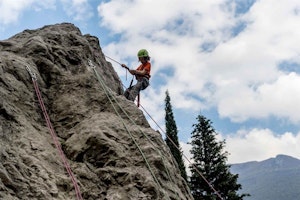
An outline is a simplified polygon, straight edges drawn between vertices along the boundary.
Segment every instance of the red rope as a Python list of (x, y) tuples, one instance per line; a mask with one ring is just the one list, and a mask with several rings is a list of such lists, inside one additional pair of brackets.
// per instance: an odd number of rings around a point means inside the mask
[(70, 176), (76, 192), (77, 199), (79, 200), (83, 200), (78, 184), (74, 175), (72, 172), (72, 171), (69, 164), (68, 163), (60, 144), (54, 130), (47, 112), (43, 101), (41, 95), (36, 79), (32, 78), (32, 79), (37, 97), (38, 97), (39, 103), (43, 112), (43, 114), (47, 124), (47, 126), (49, 129), (53, 140), (55, 145), (59, 152), (59, 154), (69, 175)]

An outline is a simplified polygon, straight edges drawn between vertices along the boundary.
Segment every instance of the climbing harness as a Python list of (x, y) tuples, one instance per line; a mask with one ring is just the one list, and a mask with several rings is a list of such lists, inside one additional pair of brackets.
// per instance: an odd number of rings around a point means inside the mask
[(65, 168), (69, 175), (73, 184), (76, 194), (77, 199), (79, 200), (83, 200), (78, 184), (74, 175), (61, 147), (60, 142), (59, 142), (56, 134), (52, 125), (48, 114), (42, 98), (41, 93), (38, 86), (36, 74), (32, 71), (28, 65), (26, 65), (26, 69), (30, 75), (31, 76), (35, 91), (41, 108), (49, 130), (55, 145), (64, 164)]

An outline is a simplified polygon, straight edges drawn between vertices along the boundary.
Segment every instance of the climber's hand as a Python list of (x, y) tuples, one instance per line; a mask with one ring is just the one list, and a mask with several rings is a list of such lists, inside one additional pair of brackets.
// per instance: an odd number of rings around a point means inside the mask
[(132, 75), (136, 75), (136, 70), (130, 69), (129, 71)]
[(129, 70), (129, 69), (125, 64), (121, 64), (121, 66)]

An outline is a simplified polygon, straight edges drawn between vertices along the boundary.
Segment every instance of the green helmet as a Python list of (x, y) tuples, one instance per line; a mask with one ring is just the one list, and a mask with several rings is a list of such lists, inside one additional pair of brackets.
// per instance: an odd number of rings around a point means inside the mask
[(149, 57), (148, 51), (145, 49), (141, 49), (140, 51), (139, 49), (137, 56), (140, 57)]

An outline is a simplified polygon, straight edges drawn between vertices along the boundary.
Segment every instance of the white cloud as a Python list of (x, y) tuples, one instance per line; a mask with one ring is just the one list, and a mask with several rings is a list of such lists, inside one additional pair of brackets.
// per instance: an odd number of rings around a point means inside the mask
[[(150, 52), (155, 61), (155, 66), (153, 66), (152, 73), (154, 76), (158, 71), (171, 66), (175, 69), (175, 76), (169, 78), (166, 88), (170, 89), (175, 100), (173, 105), (188, 108), (192, 107), (199, 109), (203, 104), (190, 96), (200, 97), (201, 87), (205, 84), (205, 80), (202, 81), (201, 76), (206, 76), (205, 63), (200, 63), (199, 47), (206, 38), (212, 40), (214, 39), (216, 43), (224, 39), (221, 32), (227, 24), (232, 25), (230, 21), (223, 20), (229, 18), (231, 14), (224, 13), (218, 2), (210, 3), (202, 2), (200, 7), (199, 1), (171, 1), (160, 1), (158, 7), (157, 3), (149, 1), (145, 3), (141, 1), (132, 2), (114, 1), (113, 2), (103, 3), (98, 7), (99, 14), (102, 18), (102, 24), (109, 28), (116, 33), (123, 33), (119, 43), (111, 45), (107, 48), (103, 48), (126, 56), (135, 55), (138, 48), (147, 48)], [(214, 11), (214, 18), (210, 19), (205, 13)], [(213, 32), (214, 37), (207, 33)], [(153, 15), (153, 8), (156, 8)], [(164, 93), (165, 90), (159, 90)], [(159, 94), (155, 96), (160, 96), (163, 94)], [(115, 57), (123, 57), (117, 55)]]
[(69, 16), (70, 16), (76, 21), (86, 21), (90, 19), (93, 15), (92, 8), (88, 0), (61, 0), (64, 6), (64, 8)]
[[(7, 25), (12, 23), (16, 23), (20, 20), (20, 18), (26, 10), (29, 10), (37, 12), (46, 9), (56, 9), (57, 4), (58, 0), (42, 0), (44, 1), (37, 0), (21, 0), (15, 1), (0, 0), (0, 24)], [(60, 0), (62, 3), (64, 8), (68, 15), (72, 17), (76, 21), (86, 21), (90, 19), (93, 15), (92, 8), (88, 0)]]
[(43, 8), (46, 9), (51, 9), (55, 8), (55, 0), (45, 0), (41, 1), (37, 0), (22, 0), (14, 1), (0, 0), (0, 24), (5, 25), (7, 25), (12, 23), (16, 23), (20, 18), (20, 17), (25, 10), (31, 8), (36, 11), (38, 11)]
[[(120, 58), (135, 58), (136, 52), (139, 48), (148, 48), (155, 63), (152, 71), (153, 77), (162, 70), (173, 68), (174, 74), (170, 77), (166, 77), (167, 82), (163, 89), (169, 89), (172, 96), (174, 108), (195, 109), (199, 110), (208, 108), (212, 106), (218, 108), (221, 115), (236, 121), (242, 121), (251, 118), (264, 118), (273, 115), (287, 118), (297, 123), (300, 119), (297, 109), (290, 108), (299, 100), (297, 87), (300, 76), (282, 73), (277, 67), (280, 62), (288, 60), (299, 61), (300, 45), (294, 45), (300, 43), (300, 30), (295, 26), (300, 18), (300, 2), (293, 0), (288, 0), (284, 2), (265, 0), (255, 2), (249, 12), (242, 15), (235, 16), (233, 3), (226, 5), (226, 1), (222, 0), (201, 2), (192, 0), (186, 1), (175, 1), (165, 0), (158, 3), (154, 1), (126, 1), (116, 0), (100, 4), (98, 8), (98, 12), (102, 19), (102, 25), (107, 27), (114, 33), (120, 34), (120, 40), (108, 49)], [(245, 29), (236, 36), (232, 35), (233, 27), (242, 22), (246, 23)], [(208, 43), (216, 47), (209, 52), (202, 51), (201, 46)], [(162, 96), (165, 90), (157, 90), (153, 98)], [(159, 102), (161, 98), (150, 102)], [(273, 9), (266, 9), (271, 5)], [(289, 96), (296, 96), (292, 100)]]
[[(164, 132), (165, 130), (165, 126), (164, 119), (165, 115), (164, 106), (164, 101), (165, 97), (163, 92), (159, 93), (161, 94), (158, 98), (156, 91), (150, 85), (147, 89), (147, 92), (141, 92), (140, 98), (140, 102), (143, 108), (145, 116), (147, 116), (148, 120), (148, 121), (153, 129), (158, 130), (162, 133), (161, 128)], [(149, 114), (150, 116), (147, 115)]]
[[(226, 142), (224, 150), (229, 153), (228, 158), (228, 163), (231, 164), (241, 163), (251, 161), (261, 161), (269, 158), (274, 157), (279, 154), (283, 154), (292, 156), (296, 158), (300, 159), (300, 149), (299, 145), (300, 141), (300, 133), (294, 134), (287, 132), (280, 135), (275, 134), (271, 130), (267, 129), (253, 129), (251, 130), (240, 130), (236, 133), (231, 135), (219, 135), (220, 138), (216, 138), (219, 140), (225, 139)], [(192, 145), (182, 142), (180, 142), (184, 155), (191, 160), (192, 156), (190, 152)], [(189, 166), (189, 161), (185, 160), (186, 167)]]
[(190, 152), (192, 146), (189, 144), (182, 142), (180, 142), (180, 146), (182, 150), (184, 163), (185, 165), (188, 176), (191, 176), (191, 173), (189, 167), (193, 162), (192, 155)]
[[(241, 84), (231, 83), (225, 84), (222, 89), (218, 90), (219, 102), (219, 111), (221, 116), (229, 116), (232, 120), (237, 121), (241, 121), (246, 120), (250, 118), (266, 118), (271, 116), (275, 116), (278, 118), (285, 118), (296, 124), (300, 121), (299, 115), (300, 109), (297, 105), (300, 100), (300, 88), (298, 87), (300, 83), (300, 76), (294, 73), (290, 73), (288, 74), (283, 74), (280, 76), (273, 82), (268, 83), (268, 82), (262, 84), (256, 87), (247, 87)], [(236, 91), (240, 91), (237, 95)]]
[(296, 134), (296, 135), (288, 132), (278, 135), (274, 133), (268, 129), (254, 129), (249, 131), (241, 130), (236, 134), (230, 136), (226, 136), (226, 150), (230, 153), (229, 157), (229, 163), (237, 163), (251, 161), (259, 161), (264, 160), (271, 157), (274, 157), (279, 154), (284, 154), (292, 156), (299, 158), (300, 152), (299, 141), (300, 143), (300, 133)]

